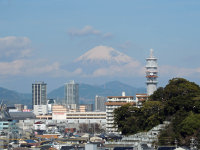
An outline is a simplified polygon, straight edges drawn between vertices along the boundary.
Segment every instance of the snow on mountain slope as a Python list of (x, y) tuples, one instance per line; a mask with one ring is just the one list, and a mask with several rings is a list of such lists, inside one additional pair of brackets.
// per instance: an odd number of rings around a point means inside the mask
[(118, 51), (111, 47), (105, 46), (96, 46), (85, 53), (79, 57), (72, 63), (68, 65), (67, 69), (71, 71), (72, 72), (77, 72), (78, 69), (78, 74), (75, 74), (84, 77), (107, 77), (105, 76), (114, 77), (118, 77), (139, 76), (144, 73), (144, 68), (139, 61), (132, 59), (131, 57), (124, 54)]
[(84, 54), (75, 60), (77, 61), (75, 62), (80, 61), (94, 62), (103, 61), (119, 63), (128, 63), (132, 61), (133, 61), (132, 58), (118, 51), (111, 47), (103, 46), (97, 46), (95, 47)]

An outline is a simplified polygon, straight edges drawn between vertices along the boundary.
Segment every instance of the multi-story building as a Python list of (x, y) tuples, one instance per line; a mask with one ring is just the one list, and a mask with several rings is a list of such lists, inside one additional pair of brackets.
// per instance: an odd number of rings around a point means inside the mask
[(52, 113), (52, 105), (53, 105), (57, 102), (53, 99), (48, 99), (47, 101), (47, 105), (48, 113)]
[(79, 111), (82, 112), (86, 112), (86, 106), (84, 105), (80, 105), (79, 107)]
[(137, 107), (141, 107), (143, 103), (143, 102), (147, 101), (149, 96), (145, 93), (143, 94), (136, 94), (135, 98), (136, 96), (136, 105)]
[(146, 58), (146, 74), (147, 82), (146, 80), (147, 88), (147, 95), (152, 95), (154, 92), (155, 91), (157, 90), (157, 86), (158, 80), (157, 82), (158, 74), (157, 76), (158, 72), (157, 67), (158, 69), (157, 60), (158, 59), (153, 56), (153, 49), (150, 50), (150, 54), (149, 58)]
[(37, 82), (33, 84), (32, 85), (32, 105), (46, 105), (47, 103), (47, 94), (46, 83), (42, 82)]
[(35, 114), (46, 114), (47, 112), (47, 96), (46, 83), (42, 82), (37, 82), (33, 84), (32, 85), (32, 101), (33, 109)]
[(53, 105), (52, 108), (52, 120), (65, 120), (66, 118), (67, 108), (65, 106), (61, 105)]
[(71, 112), (67, 111), (67, 109), (62, 105), (53, 105), (52, 110), (52, 116), (51, 114), (45, 115), (37, 115), (36, 118), (39, 119), (54, 120), (61, 121), (65, 121), (69, 123), (96, 123), (105, 124), (106, 122), (106, 112)]
[(102, 123), (102, 124), (104, 123), (105, 125), (106, 121), (106, 113), (104, 112), (67, 112), (66, 114), (66, 118), (68, 123)]
[[(70, 82), (65, 84), (65, 90), (64, 94), (65, 98), (65, 103), (68, 108), (73, 109), (77, 109), (79, 105), (79, 85), (73, 80), (74, 81), (70, 81)], [(77, 108), (72, 108), (72, 107), (76, 107)]]
[(106, 104), (105, 106), (106, 101), (106, 97), (96, 95), (95, 100), (95, 111), (106, 111)]
[(128, 104), (135, 105), (134, 97), (132, 96), (125, 96), (125, 92), (122, 92), (122, 96), (109, 96), (107, 97), (106, 108), (106, 131), (109, 133), (120, 133), (117, 131), (117, 127), (114, 126), (114, 115), (113, 113), (115, 109), (120, 107), (124, 105), (130, 103)]

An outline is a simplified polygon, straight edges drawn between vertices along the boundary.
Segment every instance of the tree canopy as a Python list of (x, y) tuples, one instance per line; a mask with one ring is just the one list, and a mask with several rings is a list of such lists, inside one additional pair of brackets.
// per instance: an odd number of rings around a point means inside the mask
[(143, 131), (147, 131), (166, 120), (172, 123), (163, 131), (161, 133), (159, 137), (159, 144), (165, 145), (172, 144), (176, 138), (180, 145), (189, 145), (191, 137), (194, 137), (200, 144), (200, 89), (199, 85), (182, 78), (174, 78), (168, 81), (170, 82), (163, 88), (163, 87), (158, 88), (149, 98), (148, 101), (144, 102), (142, 108), (137, 108), (134, 106), (129, 105), (125, 105), (121, 107), (114, 110), (114, 121), (116, 126), (118, 126), (118, 130), (122, 132), (122, 134), (126, 135), (133, 134)]

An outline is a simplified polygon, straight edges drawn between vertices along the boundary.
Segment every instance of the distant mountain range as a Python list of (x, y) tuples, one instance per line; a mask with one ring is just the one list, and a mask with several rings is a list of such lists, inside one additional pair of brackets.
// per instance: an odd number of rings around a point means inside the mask
[[(94, 103), (94, 100), (96, 95), (108, 97), (106, 96), (121, 96), (123, 90), (124, 91), (125, 91), (127, 96), (135, 96), (136, 93), (145, 93), (146, 89), (144, 88), (136, 88), (126, 84), (122, 83), (118, 81), (111, 81), (113, 82), (109, 82), (103, 85), (96, 85), (82, 84), (84, 83), (79, 84), (79, 91), (80, 103), (84, 104), (89, 103)], [(50, 98), (54, 98), (60, 100), (62, 100), (64, 97), (64, 86), (63, 86), (54, 90), (48, 94), (49, 99)]]
[(20, 104), (29, 105), (31, 104), (31, 100), (32, 94), (27, 94), (21, 93), (15, 92), (17, 91), (10, 90), (0, 87), (0, 102), (1, 102), (8, 105), (9, 106), (13, 106), (15, 104)]
[[(122, 91), (126, 92), (126, 95), (129, 96), (135, 96), (136, 93), (145, 93), (146, 89), (144, 88), (136, 88), (126, 84), (122, 83), (118, 81), (114, 81), (101, 85), (92, 85), (81, 83), (79, 85), (79, 91), (80, 103), (83, 104), (94, 104), (94, 100), (96, 95), (108, 97), (106, 96), (121, 96)], [(10, 106), (11, 104), (12, 106), (15, 104), (24, 104), (29, 106), (30, 108), (32, 101), (32, 95), (30, 94), (26, 94), (20, 93), (10, 90), (4, 88), (0, 88), (0, 100), (3, 100), (3, 102)], [(62, 86), (50, 92), (47, 97), (56, 99), (58, 102), (62, 102), (62, 101), (64, 98), (64, 86)]]

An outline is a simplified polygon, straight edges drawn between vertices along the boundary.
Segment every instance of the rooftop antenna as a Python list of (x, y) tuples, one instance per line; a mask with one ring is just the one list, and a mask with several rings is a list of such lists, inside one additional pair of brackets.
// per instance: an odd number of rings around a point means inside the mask
[(150, 49), (150, 58), (151, 58), (155, 57), (153, 55), (153, 49)]

